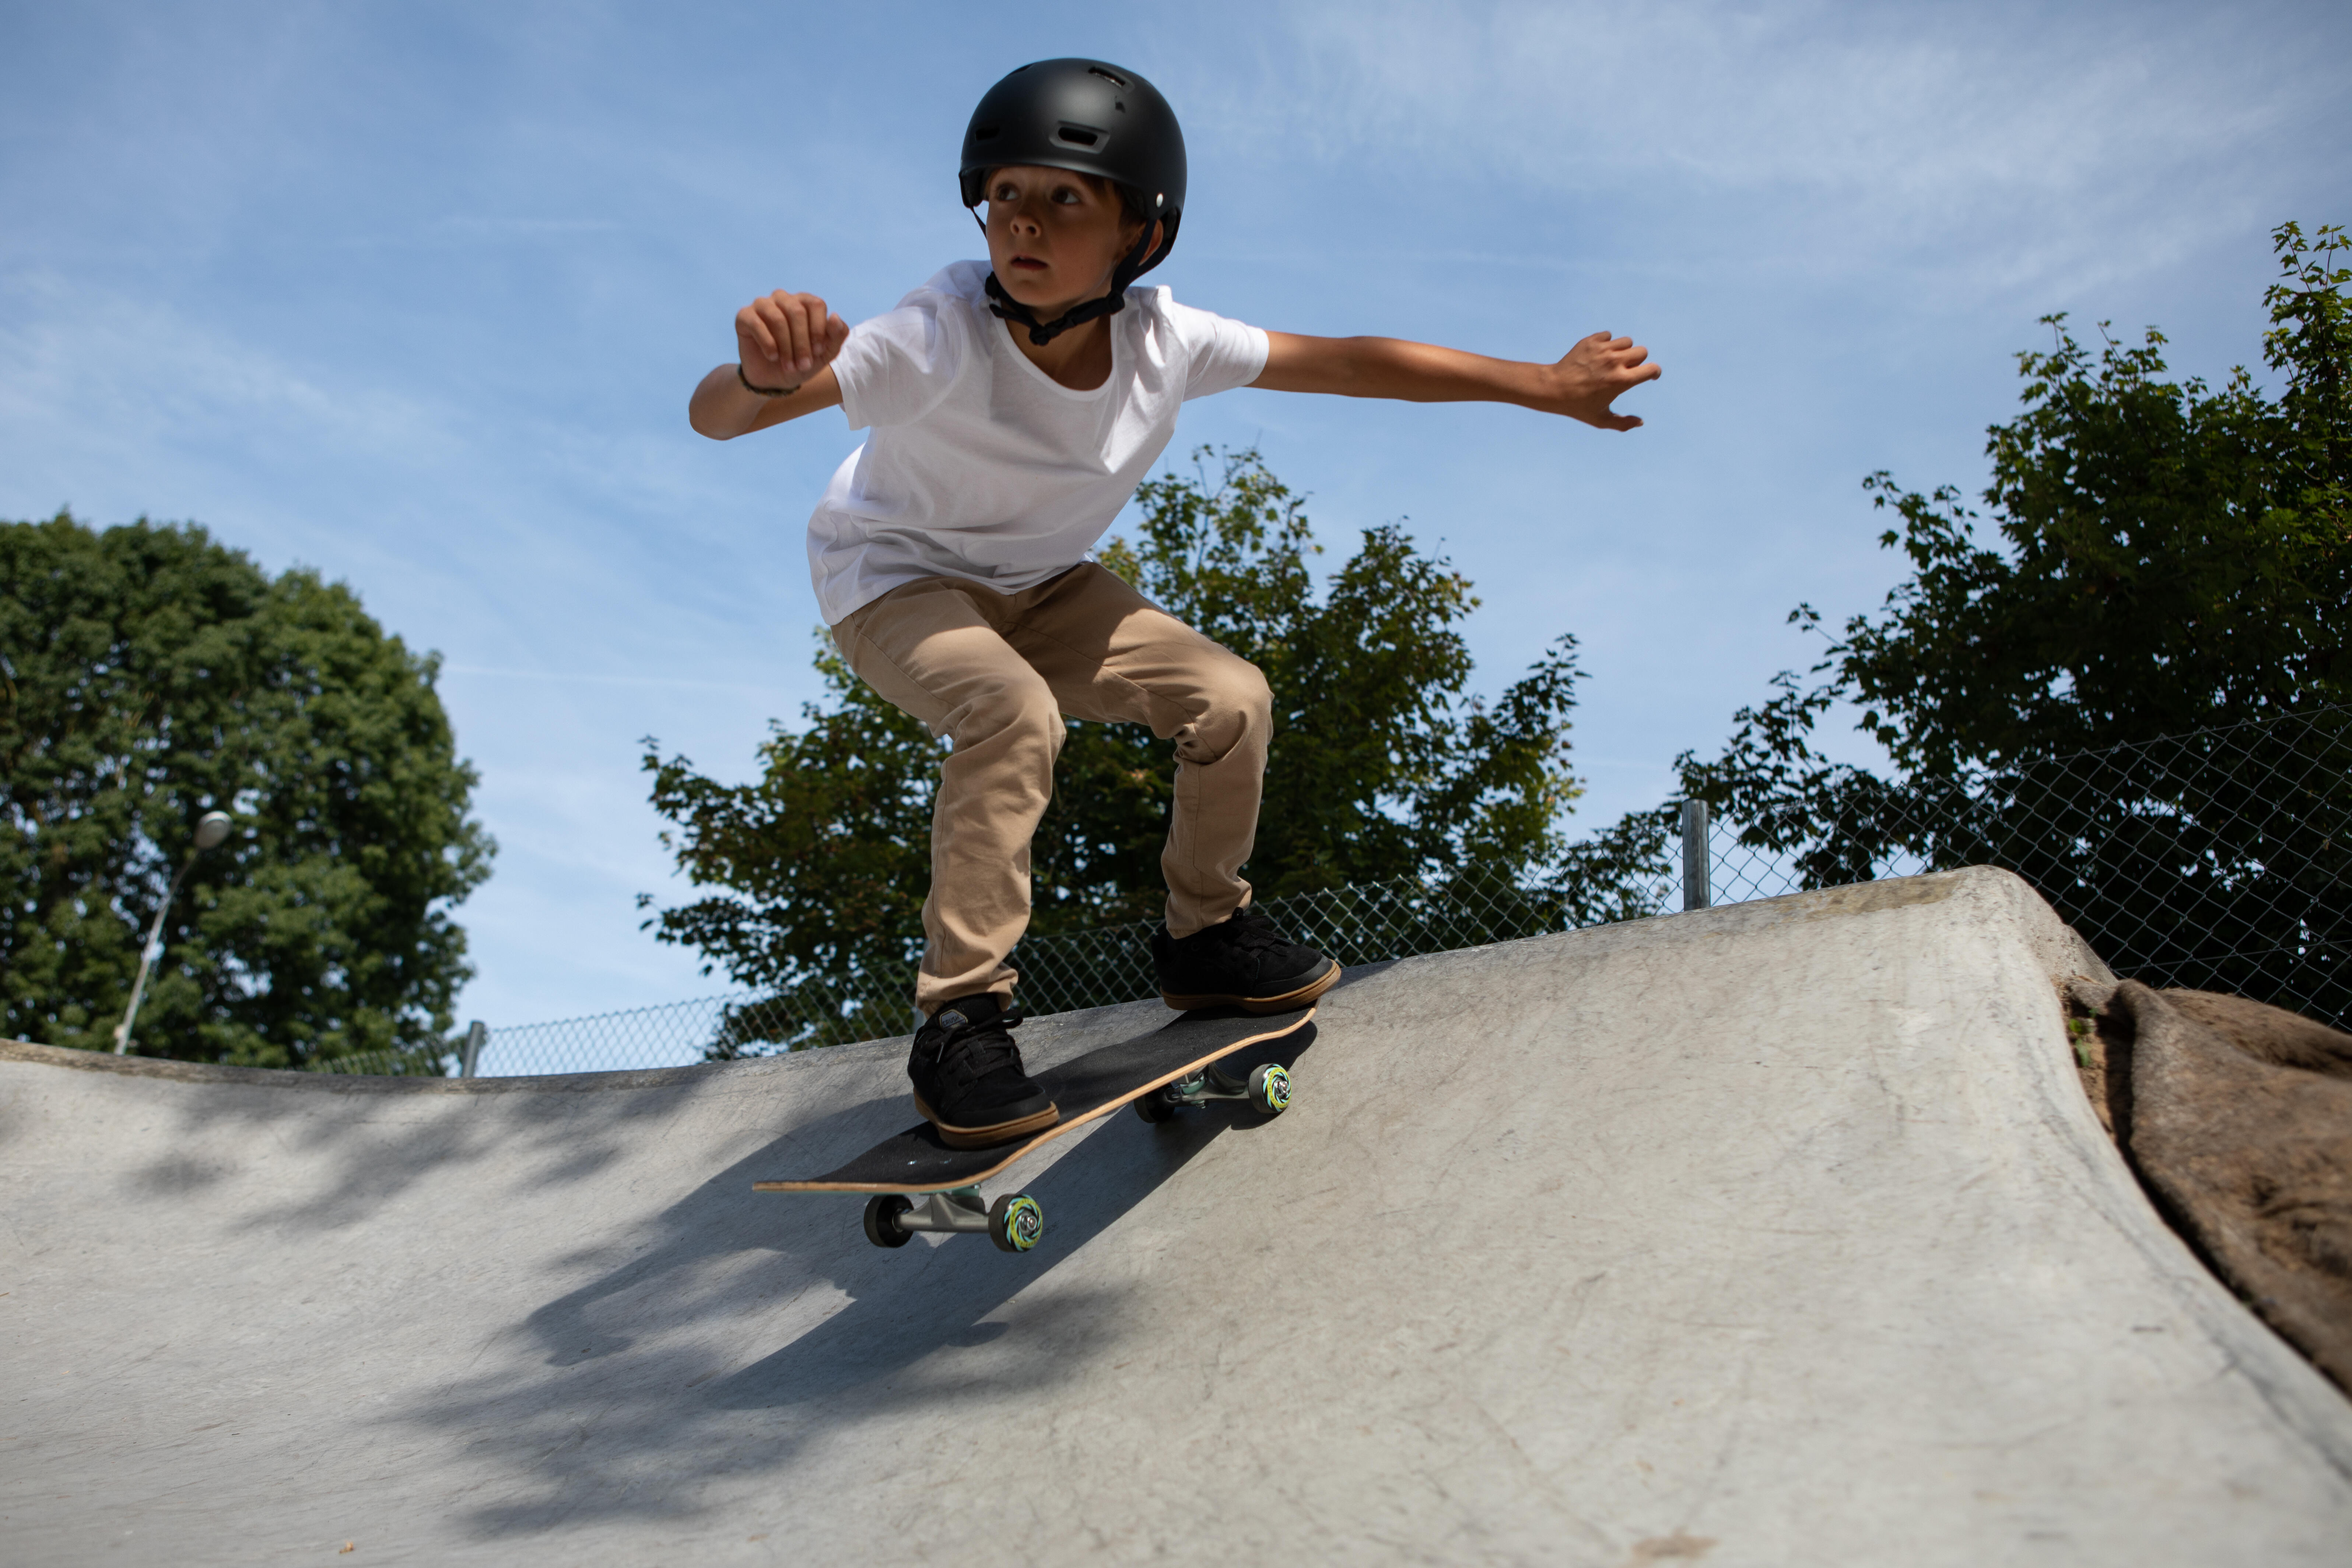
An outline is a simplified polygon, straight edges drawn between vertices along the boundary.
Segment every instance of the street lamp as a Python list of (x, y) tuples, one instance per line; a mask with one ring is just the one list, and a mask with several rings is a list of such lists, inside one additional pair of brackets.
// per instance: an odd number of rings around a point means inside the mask
[(164, 901), (158, 910), (143, 949), (132, 993), (123, 1020), (115, 1031), (114, 1054), (126, 1054), (131, 1043), (131, 1033), (152, 961), (161, 954), (161, 930), (181, 881), (200, 855), (225, 841), (233, 825), (229, 815), (215, 809), (199, 817), (194, 835), (194, 847), (173, 879)]

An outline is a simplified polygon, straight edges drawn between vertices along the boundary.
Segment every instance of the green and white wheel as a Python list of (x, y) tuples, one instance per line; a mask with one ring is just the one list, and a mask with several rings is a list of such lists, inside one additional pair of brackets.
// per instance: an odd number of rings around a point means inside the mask
[(1034, 1248), (1043, 1240), (1044, 1222), (1041, 1205), (1028, 1194), (1000, 1194), (989, 1210), (989, 1236), (997, 1247), (1007, 1252), (1022, 1253)]
[(1255, 1068), (1249, 1076), (1247, 1089), (1249, 1103), (1262, 1114), (1274, 1117), (1287, 1109), (1291, 1099), (1291, 1079), (1286, 1070), (1280, 1065), (1269, 1063)]
[(878, 1247), (898, 1247), (906, 1245), (911, 1238), (911, 1233), (899, 1227), (897, 1222), (898, 1216), (909, 1211), (912, 1206), (909, 1199), (901, 1194), (875, 1194), (866, 1206), (864, 1217), (865, 1231), (869, 1240)]

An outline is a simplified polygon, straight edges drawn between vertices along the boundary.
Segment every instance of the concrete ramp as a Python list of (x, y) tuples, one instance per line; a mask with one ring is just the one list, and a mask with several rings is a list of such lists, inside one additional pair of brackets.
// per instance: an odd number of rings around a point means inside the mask
[[(2352, 1549), (2352, 1406), (2231, 1299), (2162, 1225), (2095, 1121), (2074, 1078), (2053, 979), (2099, 965), (2014, 878), (1972, 870), (1811, 894), (1376, 966), (1329, 995), (1285, 1118), (1207, 1115), (1167, 1130), (1120, 1114), (1013, 1173), (1047, 1210), (1045, 1247), (1014, 1258), (971, 1237), (870, 1247), (854, 1198), (754, 1195), (752, 1180), (823, 1169), (909, 1119), (895, 1045), (675, 1071), (465, 1083), (367, 1080), (139, 1063), (22, 1046), (0, 1055), (0, 1554), (11, 1563), (695, 1563), (1286, 1562), (1639, 1564), (2344, 1563)], [(1058, 1060), (1166, 1015), (1153, 1004), (1040, 1020), (1024, 1032), (1032, 1062)]]

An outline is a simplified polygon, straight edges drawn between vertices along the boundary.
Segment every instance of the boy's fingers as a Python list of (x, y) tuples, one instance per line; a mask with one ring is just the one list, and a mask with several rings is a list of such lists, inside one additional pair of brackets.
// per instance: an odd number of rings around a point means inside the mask
[(806, 352), (801, 356), (800, 368), (803, 374), (813, 372), (824, 355), (828, 327), (828, 314), (824, 300), (814, 296), (803, 296), (803, 318), (807, 345)]
[(797, 340), (804, 330), (802, 326), (797, 297), (783, 293), (778, 300), (775, 317), (778, 358), (784, 372), (788, 374), (793, 370), (799, 353)]
[(740, 340), (746, 342), (761, 356), (772, 361), (775, 358), (773, 351), (773, 338), (759, 307), (755, 305), (739, 313), (737, 323)]
[(796, 300), (786, 302), (779, 310), (779, 354), (788, 369), (797, 367), (805, 358), (808, 350), (806, 323), (803, 311)]
[(781, 366), (788, 363), (791, 358), (791, 328), (789, 313), (780, 309), (772, 308), (762, 312), (761, 320), (770, 339), (767, 353), (772, 363)]
[(768, 331), (771, 341), (771, 357), (780, 362), (787, 362), (791, 359), (794, 321), (798, 312), (798, 298), (788, 290), (777, 289), (755, 303), (755, 310)]

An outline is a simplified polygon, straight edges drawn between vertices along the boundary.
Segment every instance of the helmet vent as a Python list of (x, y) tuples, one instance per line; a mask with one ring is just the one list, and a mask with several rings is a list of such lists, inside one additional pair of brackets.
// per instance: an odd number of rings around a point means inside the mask
[(1103, 67), (1097, 65), (1088, 67), (1088, 73), (1105, 79), (1122, 89), (1127, 88), (1129, 84), (1129, 79)]
[(1060, 124), (1053, 138), (1055, 142), (1066, 145), (1097, 151), (1109, 140), (1106, 133), (1096, 128), (1065, 122)]
[(1001, 127), (994, 125), (974, 127), (972, 136), (975, 141), (987, 141), (994, 139), (1000, 134)]

